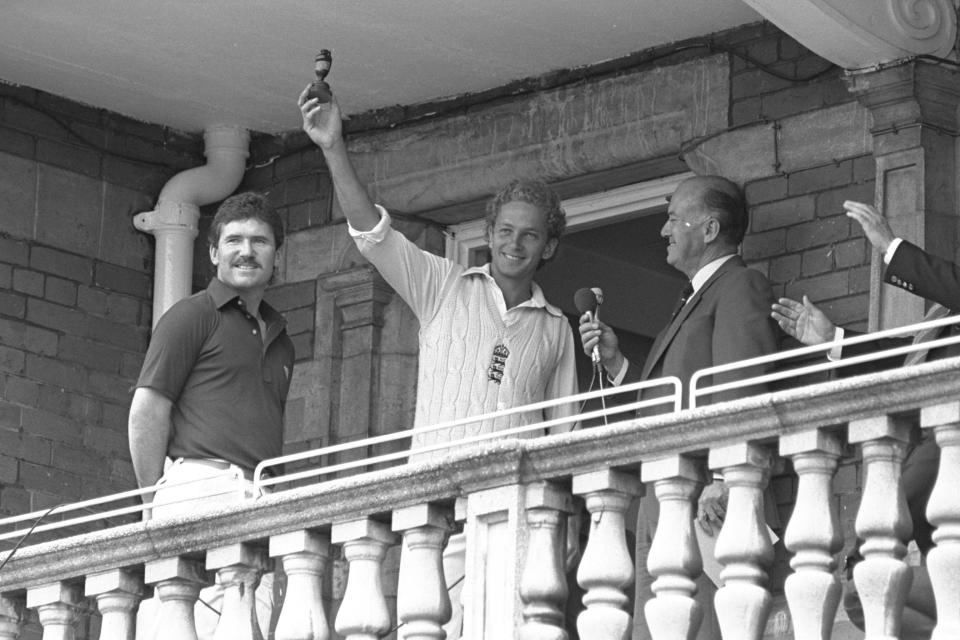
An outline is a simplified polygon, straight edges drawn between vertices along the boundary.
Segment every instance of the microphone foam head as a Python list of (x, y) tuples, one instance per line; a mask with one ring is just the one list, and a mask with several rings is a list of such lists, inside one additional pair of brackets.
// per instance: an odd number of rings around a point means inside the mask
[(588, 288), (580, 288), (575, 292), (574, 299), (575, 306), (580, 314), (588, 312), (595, 312), (598, 304), (596, 295), (592, 289)]
[(604, 300), (604, 297), (602, 289), (598, 287), (592, 287), (591, 290), (594, 294), (596, 299), (596, 303), (598, 306), (603, 304)]

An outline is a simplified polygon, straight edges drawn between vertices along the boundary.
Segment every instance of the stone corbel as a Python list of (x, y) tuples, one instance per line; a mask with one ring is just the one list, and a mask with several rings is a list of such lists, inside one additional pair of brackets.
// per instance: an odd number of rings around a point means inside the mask
[(951, 0), (745, 0), (747, 4), (799, 42), (820, 56), (846, 69), (863, 69), (903, 58), (925, 55), (947, 57), (956, 44), (957, 26), (957, 12)]
[(351, 269), (322, 276), (318, 280), (323, 289), (334, 294), (335, 303), (344, 316), (341, 328), (345, 330), (368, 325), (383, 327), (383, 309), (392, 299), (393, 291), (371, 265), (365, 265)]

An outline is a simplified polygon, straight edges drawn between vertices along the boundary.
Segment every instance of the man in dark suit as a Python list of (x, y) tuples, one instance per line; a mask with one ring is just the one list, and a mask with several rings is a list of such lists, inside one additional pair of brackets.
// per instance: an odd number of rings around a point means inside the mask
[[(951, 309), (960, 309), (960, 270), (955, 264), (927, 253), (915, 245), (896, 237), (885, 218), (872, 206), (847, 200), (844, 205), (848, 215), (860, 224), (872, 246), (881, 252), (885, 264), (884, 281), (921, 296), (935, 304), (927, 312), (927, 320), (952, 314)], [(913, 524), (913, 538), (923, 557), (933, 547), (932, 527), (926, 517), (926, 508), (939, 468), (939, 449), (930, 433), (918, 434), (903, 462), (901, 479)], [(783, 297), (773, 307), (772, 316), (784, 331), (805, 344), (810, 345), (842, 340), (845, 333), (804, 295), (802, 302)], [(936, 618), (929, 578), (924, 567), (915, 567), (913, 585), (904, 614), (904, 637), (928, 637)], [(862, 366), (838, 368), (839, 375), (853, 375), (957, 354), (955, 348), (943, 348), (908, 355), (904, 361), (898, 358), (879, 360)], [(904, 338), (879, 340), (859, 345), (845, 347), (842, 354), (837, 346), (831, 351), (830, 358), (837, 359), (907, 344), (917, 339)], [(859, 611), (859, 599), (849, 593), (844, 602), (852, 621), (862, 627), (862, 616)], [(948, 325), (942, 332), (954, 332), (957, 325)], [(859, 555), (856, 549), (851, 559), (857, 559)]]
[[(769, 283), (763, 274), (747, 267), (737, 252), (749, 222), (745, 202), (740, 189), (733, 182), (718, 176), (698, 176), (681, 182), (669, 200), (668, 217), (660, 233), (667, 241), (667, 263), (686, 275), (690, 282), (670, 321), (657, 337), (642, 367), (628, 361), (619, 350), (617, 337), (610, 327), (586, 314), (581, 319), (580, 330), (584, 351), (589, 355), (597, 345), (602, 365), (613, 383), (618, 384), (676, 375), (683, 383), (683, 407), (688, 405), (688, 387), (691, 376), (700, 369), (772, 353), (778, 348), (776, 327), (768, 315), (773, 296)], [(709, 534), (719, 527), (725, 514), (726, 492), (721, 481), (707, 486), (700, 498), (697, 521)], [(649, 497), (642, 501), (637, 531), (638, 550), (637, 563), (638, 576), (645, 574), (645, 552), (652, 539), (658, 518), (658, 501)], [(705, 614), (697, 640), (720, 638), (712, 605), (713, 584), (701, 577), (697, 597)], [(734, 399), (764, 392), (764, 385), (751, 385), (699, 399), (698, 404)], [(739, 370), (706, 382), (716, 384), (753, 377), (761, 372), (754, 368)], [(642, 615), (641, 603), (651, 595), (638, 588), (635, 618), (639, 625)], [(652, 397), (645, 392), (642, 399)]]
[[(736, 184), (717, 176), (698, 176), (682, 182), (670, 198), (667, 219), (660, 233), (668, 241), (666, 262), (689, 277), (691, 292), (682, 297), (671, 320), (657, 337), (642, 367), (628, 361), (619, 350), (617, 337), (610, 327), (586, 314), (581, 319), (580, 332), (585, 353), (591, 353), (594, 346), (598, 346), (602, 364), (610, 378), (617, 384), (676, 375), (686, 386), (693, 374), (700, 369), (776, 352), (778, 344), (776, 328), (768, 316), (773, 296), (768, 280), (759, 272), (748, 268), (737, 252), (746, 230), (748, 220), (743, 196)], [(716, 394), (702, 403), (739, 398), (765, 391), (763, 387), (751, 386)], [(712, 382), (718, 383), (751, 377), (757, 373), (756, 369), (736, 371)], [(687, 407), (688, 394), (684, 388), (683, 403)]]

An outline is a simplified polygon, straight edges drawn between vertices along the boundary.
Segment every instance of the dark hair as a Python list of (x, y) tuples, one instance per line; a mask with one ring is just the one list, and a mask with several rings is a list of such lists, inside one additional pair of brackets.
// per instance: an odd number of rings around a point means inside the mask
[(273, 231), (275, 247), (279, 249), (284, 241), (284, 231), (282, 219), (275, 209), (270, 205), (266, 195), (255, 192), (243, 192), (232, 196), (223, 201), (217, 210), (208, 232), (208, 240), (211, 246), (217, 246), (223, 227), (228, 223), (240, 220), (257, 219), (269, 225)]
[(486, 220), (488, 228), (492, 228), (495, 224), (498, 214), (505, 204), (516, 201), (529, 203), (545, 214), (548, 239), (562, 237), (566, 224), (566, 215), (562, 208), (559, 196), (542, 181), (535, 181), (513, 180), (502, 188), (488, 201), (486, 209)]
[(749, 221), (745, 200), (742, 190), (734, 182), (719, 176), (703, 176), (706, 182), (702, 195), (703, 206), (714, 214), (719, 223), (720, 229), (719, 235), (735, 246), (741, 243), (746, 233)]

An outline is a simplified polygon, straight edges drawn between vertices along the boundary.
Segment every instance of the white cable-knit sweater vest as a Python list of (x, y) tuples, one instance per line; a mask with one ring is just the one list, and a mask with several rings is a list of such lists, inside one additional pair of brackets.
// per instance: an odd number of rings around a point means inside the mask
[[(410, 306), (420, 321), (418, 386), (414, 429), (420, 431), (431, 425), (519, 406), (576, 392), (572, 333), (566, 318), (555, 308), (529, 302), (511, 309), (502, 317), (495, 301), (499, 291), (486, 270), (467, 268), (421, 250), (392, 229), (380, 243), (357, 242), (362, 253), (376, 266), (383, 277)], [(414, 435), (411, 447), (416, 448), (544, 420), (543, 412), (536, 411)], [(573, 409), (567, 405), (550, 412), (550, 417), (573, 414)], [(500, 371), (492, 365), (502, 365), (502, 376), (495, 375)], [(528, 436), (543, 435), (535, 431)]]

